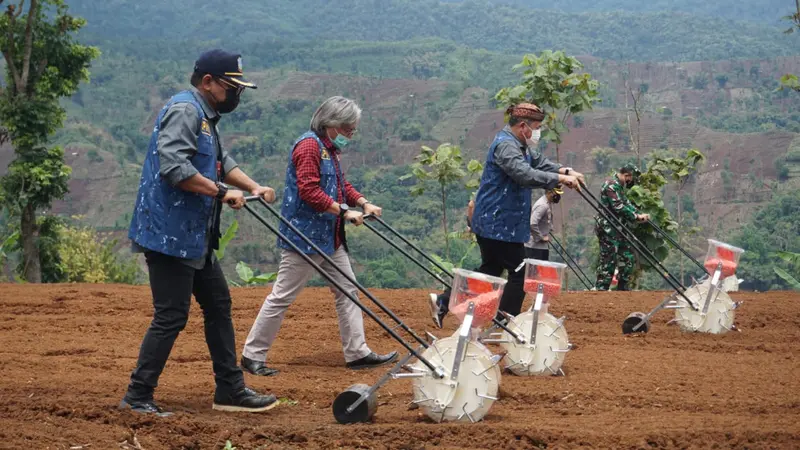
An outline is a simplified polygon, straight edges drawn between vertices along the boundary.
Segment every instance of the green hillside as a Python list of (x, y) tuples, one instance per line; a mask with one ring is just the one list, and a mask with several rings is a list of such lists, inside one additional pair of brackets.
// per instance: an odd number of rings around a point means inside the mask
[[(53, 207), (56, 214), (83, 214), (87, 223), (124, 240), (144, 155), (156, 112), (171, 95), (187, 86), (193, 61), (202, 50), (219, 46), (243, 52), (245, 72), (259, 84), (221, 124), (226, 146), (252, 177), (281, 190), (290, 142), (307, 128), (313, 109), (328, 95), (345, 95), (358, 101), (365, 110), (358, 137), (344, 155), (349, 179), (385, 209), (388, 220), (428, 250), (443, 255), (444, 242), (438, 197), (430, 193), (416, 199), (409, 196), (410, 183), (398, 181), (422, 145), (459, 144), (469, 158), (484, 159), (487, 142), (502, 125), (502, 116), (491, 99), (497, 90), (520, 79), (511, 69), (525, 53), (557, 48), (581, 57), (588, 72), (601, 82), (602, 103), (574, 122), (561, 150), (566, 162), (590, 173), (596, 186), (607, 173), (592, 152), (595, 147), (612, 147), (614, 163), (633, 158), (627, 125), (631, 89), (642, 92), (642, 150), (695, 147), (706, 153), (710, 161), (682, 193), (689, 225), (705, 227), (694, 239), (695, 251), (702, 253), (702, 235), (726, 239), (780, 192), (800, 182), (794, 158), (787, 157), (800, 130), (800, 100), (794, 92), (776, 90), (782, 73), (800, 71), (800, 58), (796, 57), (800, 37), (783, 35), (775, 0), (752, 5), (746, 18), (741, 4), (725, 8), (725, 2), (658, 1), (646, 4), (630, 0), (566, 1), (553, 5), (524, 0), (446, 2), (427, 0), (300, 0), (292, 2), (241, 0), (235, 6), (188, 0), (178, 10), (174, 4), (152, 0), (72, 1), (71, 11), (89, 20), (80, 40), (98, 46), (104, 54), (93, 63), (91, 80), (73, 98), (64, 100), (69, 120), (53, 141), (66, 147), (66, 162), (74, 168), (69, 197)], [(430, 279), (363, 228), (352, 232), (351, 246), (359, 275), (368, 286), (402, 287), (430, 286)], [(226, 213), (225, 224), (239, 217), (241, 228), (223, 263), (229, 275), (239, 259), (266, 271), (274, 270), (278, 259), (273, 237), (242, 214)], [(587, 268), (594, 259), (591, 212), (578, 198), (566, 196), (564, 213), (573, 220), (570, 249)], [(447, 205), (451, 230), (464, 229), (463, 211), (469, 192), (453, 188)], [(453, 260), (467, 252), (468, 241), (455, 241)], [(479, 256), (472, 248), (463, 265), (474, 268)], [(678, 207), (675, 192), (666, 192), (666, 202), (673, 211)], [(0, 162), (11, 158), (0, 150)], [(552, 144), (545, 153), (555, 155)]]
[(778, 23), (779, 18), (792, 12), (794, 5), (791, 1), (781, 0), (762, 0), (755, 2), (734, 2), (727, 0), (698, 1), (694, 0), (652, 0), (648, 1), (632, 0), (560, 0), (556, 2), (549, 2), (541, 0), (492, 0), (493, 3), (501, 4), (520, 5), (540, 9), (548, 9), (566, 12), (596, 12), (623, 11), (631, 13), (654, 12), (680, 12), (694, 15), (729, 19), (737, 21), (745, 21), (758, 22), (774, 25)]
[[(193, 54), (190, 42), (214, 42), (246, 52), (254, 62), (268, 66), (285, 56), (286, 42), (301, 42), (319, 46), (322, 41), (399, 41), (435, 37), (473, 48), (481, 48), (512, 54), (549, 49), (563, 49), (569, 53), (621, 60), (690, 61), (734, 58), (760, 58), (793, 54), (800, 38), (782, 35), (779, 28), (763, 24), (683, 13), (665, 12), (658, 8), (636, 13), (626, 8), (611, 10), (597, 8), (582, 13), (523, 8), (480, 1), (452, 3), (430, 0), (341, 0), (337, 1), (297, 0), (289, 2), (243, 0), (221, 12), (218, 4), (194, 0), (184, 1), (179, 11), (172, 3), (150, 0), (135, 2), (116, 0), (101, 2), (79, 0), (70, 3), (74, 11), (88, 20), (87, 37), (106, 48), (126, 48), (131, 54), (152, 55), (148, 41), (161, 41), (160, 58), (181, 59)], [(136, 39), (136, 45), (130, 45), (130, 39)], [(781, 12), (776, 10), (773, 15), (778, 18)]]

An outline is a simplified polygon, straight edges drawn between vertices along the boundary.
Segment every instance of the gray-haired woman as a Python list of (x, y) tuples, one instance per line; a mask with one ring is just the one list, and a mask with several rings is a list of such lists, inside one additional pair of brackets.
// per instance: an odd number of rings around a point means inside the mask
[[(286, 218), (333, 260), (335, 264), (354, 277), (348, 255), (344, 224), (348, 220), (358, 225), (363, 224), (363, 214), (381, 215), (382, 209), (372, 204), (345, 179), (339, 161), (339, 154), (348, 144), (356, 132), (362, 112), (357, 103), (343, 97), (336, 96), (328, 99), (317, 109), (312, 118), (309, 131), (300, 136), (293, 145), (287, 170), (281, 214)], [(284, 241), (278, 238), (278, 245), (282, 250), (278, 276), (249, 333), (244, 348), (241, 362), (243, 369), (252, 374), (266, 376), (275, 375), (277, 370), (266, 366), (267, 353), (277, 335), (286, 310), (300, 293), (314, 273), (314, 269)], [(353, 369), (372, 368), (391, 362), (398, 356), (396, 351), (382, 356), (372, 352), (366, 344), (361, 311), (345, 294), (331, 285), (334, 295), (346, 367)], [(329, 264), (296, 234), (282, 223), (279, 230), (320, 266), (351, 294), (358, 295), (355, 286)], [(349, 208), (362, 207), (363, 213)]]

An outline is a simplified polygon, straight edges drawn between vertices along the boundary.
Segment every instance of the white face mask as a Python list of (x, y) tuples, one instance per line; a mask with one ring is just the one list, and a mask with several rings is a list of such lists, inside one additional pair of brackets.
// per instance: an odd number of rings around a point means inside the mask
[(533, 149), (538, 147), (538, 145), (540, 140), (541, 132), (540, 128), (532, 131), (532, 133), (531, 137), (526, 140), (526, 144), (528, 147)]

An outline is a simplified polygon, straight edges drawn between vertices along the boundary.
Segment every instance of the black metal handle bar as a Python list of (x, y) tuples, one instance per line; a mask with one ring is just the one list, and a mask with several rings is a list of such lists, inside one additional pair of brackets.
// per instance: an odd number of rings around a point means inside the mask
[(591, 281), (586, 275), (577, 263), (558, 240), (552, 232), (549, 233), (551, 240), (549, 244), (553, 250), (561, 256), (573, 272), (579, 279), (588, 291), (593, 287)]
[(398, 245), (387, 236), (365, 220), (364, 225), (405, 256), (422, 269), (441, 283), (448, 289), (452, 288), (451, 284), (446, 281), (424, 264), (415, 258), (409, 253)]
[(584, 286), (586, 286), (585, 280), (583, 279), (573, 266), (571, 262), (567, 259), (556, 245), (552, 242), (548, 242), (548, 247), (559, 256), (565, 263), (569, 268), (579, 279)]
[(584, 188), (577, 191), (597, 213), (611, 224), (620, 235), (624, 237), (638, 253), (642, 255), (652, 267), (660, 269), (659, 273), (664, 279), (678, 294), (682, 296), (693, 310), (697, 311), (697, 307), (689, 300), (684, 293), (686, 289), (678, 280), (661, 265), (647, 247), (642, 244), (632, 231), (628, 228), (594, 196), (582, 182), (581, 184)]
[(555, 249), (555, 244), (560, 248), (560, 252), (563, 258), (565, 255), (565, 263), (569, 259), (572, 263), (574, 267), (573, 271), (579, 271), (580, 275), (576, 272), (576, 274), (580, 279), (585, 280), (584, 285), (587, 289), (591, 289), (593, 285), (592, 281), (585, 273), (580, 267), (576, 260), (572, 257), (566, 249), (552, 232), (549, 233), (552, 241), (551, 244)]
[[(408, 240), (394, 228), (390, 226), (379, 217), (370, 214), (365, 216), (365, 219), (375, 219), (397, 237), (399, 238), (422, 256), (441, 270), (445, 274), (452, 279), (454, 275), (433, 258)], [(452, 289), (451, 284), (446, 282), (418, 260), (402, 249), (398, 246), (386, 236), (378, 231), (375, 227), (365, 221), (364, 224), (373, 231), (416, 264), (439, 281), (449, 289)], [(505, 331), (511, 336), (518, 341), (522, 341), (516, 333), (499, 320), (493, 317), (493, 323)]]
[[(686, 286), (669, 272), (657, 259), (647, 246), (642, 243), (631, 229), (624, 224), (617, 216), (597, 199), (584, 184), (585, 189), (577, 191), (586, 199), (587, 194), (601, 208), (603, 212), (597, 211), (612, 225), (616, 224), (615, 228), (628, 240), (637, 251), (647, 257), (649, 265), (662, 271), (662, 276), (669, 277), (673, 283), (678, 285), (684, 290), (686, 290)], [(636, 248), (637, 244), (639, 248)]]
[(377, 221), (391, 232), (397, 237), (410, 247), (416, 251), (427, 260), (448, 276), (453, 277), (453, 274), (449, 271), (437, 261), (414, 244), (411, 242), (395, 229), (386, 223), (382, 218), (372, 215), (368, 217)]
[(705, 273), (710, 275), (705, 267), (696, 259), (692, 256), (677, 242), (655, 223), (652, 220), (648, 219), (647, 223), (655, 230), (665, 238), (672, 246), (678, 250), (689, 259), (696, 265)]
[[(343, 293), (371, 318), (378, 323), (381, 327), (425, 365), (436, 374), (438, 369), (420, 354), (372, 311), (361, 303), (355, 296), (346, 290), (323, 269), (284, 235), (275, 226), (271, 224), (262, 216), (252, 209), (249, 205), (245, 204), (244, 208), (250, 212), (255, 218), (285, 242), (328, 281)], [(261, 197), (257, 196), (246, 197), (246, 201), (256, 201), (261, 204), (309, 245), (327, 262), (333, 267), (384, 312), (397, 322), (399, 326), (427, 349), (430, 345), (417, 335), (389, 309), (384, 305), (351, 276), (334, 263), (332, 259), (307, 237), (303, 234), (290, 222), (282, 216)]]

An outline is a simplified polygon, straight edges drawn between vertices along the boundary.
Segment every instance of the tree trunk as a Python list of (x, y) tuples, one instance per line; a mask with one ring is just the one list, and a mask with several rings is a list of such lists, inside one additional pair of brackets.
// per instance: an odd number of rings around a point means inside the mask
[[(678, 189), (678, 243), (681, 248), (683, 248), (682, 231), (683, 222), (682, 217), (682, 187)], [(684, 265), (685, 259), (681, 257), (680, 260), (680, 279), (681, 283), (686, 284), (685, 280)]]
[(443, 209), (442, 207), (443, 217), (443, 228), (445, 236), (446, 253), (445, 254), (447, 261), (450, 261), (449, 238), (447, 224), (446, 203), (446, 199), (445, 186), (441, 184), (441, 193), (442, 201)]
[(20, 239), (22, 240), (23, 256), (23, 278), (30, 283), (41, 283), (41, 267), (38, 246), (38, 227), (36, 223), (36, 211), (32, 204), (28, 203), (22, 210), (21, 219), (21, 228)]

